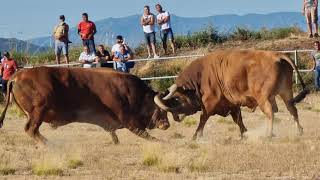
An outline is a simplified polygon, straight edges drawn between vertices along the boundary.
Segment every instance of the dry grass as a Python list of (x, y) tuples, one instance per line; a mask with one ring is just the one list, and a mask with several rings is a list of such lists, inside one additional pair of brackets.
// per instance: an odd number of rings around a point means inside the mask
[[(171, 127), (166, 131), (154, 130), (149, 132), (163, 141), (156, 143), (152, 143), (135, 136), (127, 130), (121, 130), (117, 131), (121, 143), (117, 145), (113, 144), (110, 136), (104, 130), (92, 125), (84, 124), (72, 124), (53, 130), (46, 123), (41, 127), (40, 132), (49, 139), (49, 143), (47, 147), (38, 146), (25, 134), (23, 129), (25, 120), (15, 114), (9, 113), (0, 132), (0, 179), (101, 179), (218, 179), (315, 179), (320, 176), (320, 130), (319, 113), (301, 108), (305, 106), (316, 107), (320, 100), (320, 95), (310, 95), (298, 107), (301, 123), (304, 128), (305, 133), (302, 137), (295, 136), (296, 130), (291, 117), (282, 102), (278, 104), (281, 111), (275, 115), (276, 121), (274, 128), (276, 137), (271, 140), (264, 138), (266, 118), (258, 108), (255, 113), (243, 112), (243, 119), (246, 126), (249, 131), (245, 140), (239, 140), (239, 128), (232, 121), (231, 117), (223, 118), (216, 116), (209, 119), (204, 130), (204, 137), (196, 141), (190, 140), (197, 126), (193, 125), (189, 126), (183, 123), (178, 123), (171, 120)], [(191, 118), (199, 121), (199, 113)]]

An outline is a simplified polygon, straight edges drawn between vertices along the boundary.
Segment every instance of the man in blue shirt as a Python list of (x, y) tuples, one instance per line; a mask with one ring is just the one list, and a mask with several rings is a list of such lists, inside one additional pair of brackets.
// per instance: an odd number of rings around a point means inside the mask
[(315, 86), (317, 91), (319, 91), (320, 89), (320, 43), (319, 41), (315, 41), (314, 44), (315, 51), (312, 52), (312, 55), (316, 63), (315, 70)]
[(120, 50), (119, 52), (117, 51), (115, 52), (114, 59), (112, 60), (116, 61), (116, 70), (129, 73), (129, 69), (126, 65), (126, 63), (127, 61), (132, 59), (132, 58), (130, 54), (126, 49), (124, 45), (120, 45), (119, 50)]

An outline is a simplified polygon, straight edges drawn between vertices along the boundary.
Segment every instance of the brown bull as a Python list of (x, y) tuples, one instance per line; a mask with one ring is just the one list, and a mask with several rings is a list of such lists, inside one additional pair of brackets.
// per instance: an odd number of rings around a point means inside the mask
[[(231, 49), (229, 50), (220, 50), (192, 62), (178, 77), (175, 84), (169, 89), (169, 94), (161, 100), (160, 97), (156, 97), (162, 102), (158, 105), (163, 109), (172, 112), (176, 121), (181, 121), (180, 116), (191, 115), (201, 110), (202, 112), (199, 125), (193, 137), (195, 139), (199, 136), (203, 136), (203, 129), (209, 117), (217, 114), (225, 117), (230, 114), (235, 122), (240, 127), (241, 135), (247, 131), (242, 121), (241, 111), (240, 107), (245, 106), (250, 108), (254, 111), (258, 105), (269, 119), (267, 129), (267, 136), (273, 136), (273, 125), (274, 113), (278, 111), (275, 96), (280, 95), (290, 113), (294, 118), (299, 134), (303, 134), (303, 129), (299, 122), (297, 110), (294, 104), (300, 101), (308, 94), (308, 90), (305, 89), (305, 85), (295, 65), (286, 55), (276, 52), (252, 50), (243, 50)], [(302, 86), (303, 90), (297, 97), (293, 98), (292, 82), (293, 70), (295, 70)]]
[(157, 127), (161, 129), (166, 129), (170, 126), (167, 117), (167, 112), (159, 108), (154, 101), (156, 93), (137, 77), (133, 75), (118, 72), (111, 70), (100, 69), (64, 68), (54, 68), (41, 67), (37, 68), (21, 70), (8, 82), (8, 96), (6, 102), (6, 106), (0, 118), (0, 128), (3, 124), (3, 121), (9, 104), (10, 94), (12, 94), (17, 104), (24, 112), (28, 119), (25, 128), (26, 133), (38, 142), (45, 143), (46, 139), (40, 134), (39, 129), (42, 122), (50, 123), (54, 128), (74, 122), (87, 123), (98, 125), (111, 134), (114, 143), (118, 143), (118, 138), (115, 132), (117, 129), (126, 128), (141, 137), (148, 139), (155, 139), (146, 132), (146, 128), (151, 129)]

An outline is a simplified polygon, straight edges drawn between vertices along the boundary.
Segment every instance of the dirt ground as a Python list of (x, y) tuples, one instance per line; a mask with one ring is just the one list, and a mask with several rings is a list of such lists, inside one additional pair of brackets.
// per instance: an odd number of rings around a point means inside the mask
[(320, 95), (311, 94), (298, 107), (301, 123), (304, 128), (304, 135), (300, 137), (295, 134), (296, 129), (292, 119), (282, 102), (278, 100), (279, 110), (275, 117), (275, 138), (271, 139), (264, 138), (266, 118), (260, 110), (252, 113), (243, 108), (243, 116), (244, 122), (248, 129), (247, 138), (240, 141), (238, 127), (232, 122), (230, 117), (224, 118), (217, 116), (210, 118), (206, 125), (203, 138), (193, 142), (191, 138), (198, 124), (199, 114), (190, 117), (183, 123), (178, 123), (171, 121), (171, 126), (167, 131), (155, 130), (150, 131), (152, 135), (163, 141), (157, 143), (149, 142), (134, 135), (127, 130), (118, 130), (120, 145), (114, 145), (109, 134), (99, 127), (87, 124), (72, 124), (53, 130), (47, 124), (43, 124), (40, 131), (50, 142), (47, 147), (38, 146), (23, 132), (25, 118), (18, 116), (16, 111), (11, 110), (4, 123), (4, 127), (0, 131), (0, 179), (132, 179), (320, 179)]

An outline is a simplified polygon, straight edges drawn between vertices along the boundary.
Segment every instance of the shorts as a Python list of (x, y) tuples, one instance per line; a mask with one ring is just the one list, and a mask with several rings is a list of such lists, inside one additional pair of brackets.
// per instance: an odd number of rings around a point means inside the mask
[(318, 21), (318, 12), (316, 8), (314, 7), (308, 7), (306, 8), (305, 9), (305, 15), (307, 23), (317, 23)]
[(149, 45), (150, 44), (155, 44), (156, 42), (155, 32), (150, 32), (152, 33), (144, 33), (146, 43)]
[(173, 32), (171, 28), (166, 29), (162, 30), (161, 29), (162, 36), (162, 40), (163, 42), (167, 41), (168, 37), (170, 41), (171, 40), (174, 40)]
[(55, 55), (56, 55), (60, 56), (62, 52), (63, 54), (64, 55), (68, 55), (68, 43), (57, 40), (55, 42)]
[(7, 88), (7, 86), (8, 80), (3, 80), (2, 78), (1, 82), (2, 86), (2, 92), (6, 94)]

